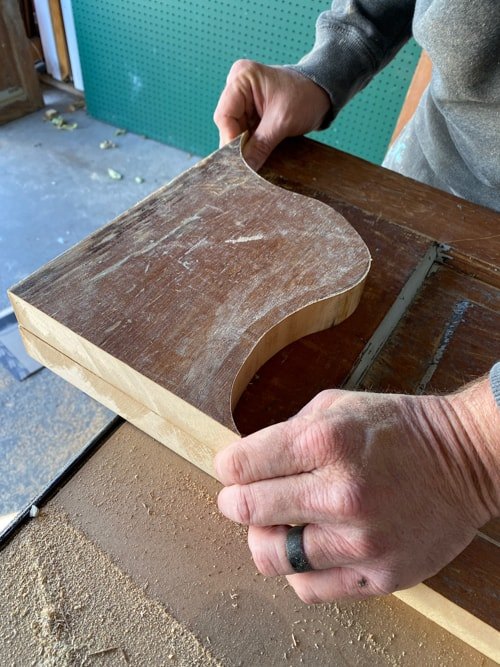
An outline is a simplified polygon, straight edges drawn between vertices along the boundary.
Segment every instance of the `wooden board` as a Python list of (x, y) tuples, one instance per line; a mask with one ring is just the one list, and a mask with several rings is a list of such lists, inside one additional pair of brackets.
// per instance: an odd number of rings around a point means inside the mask
[[(362, 388), (375, 391), (405, 393), (445, 393), (454, 391), (488, 371), (497, 359), (500, 348), (500, 290), (442, 265), (428, 277), (408, 311), (399, 323), (362, 381)], [(500, 586), (500, 558), (499, 521), (495, 520), (482, 529), (471, 545), (438, 574), (427, 582), (427, 586), (500, 631), (500, 605), (498, 601)]]
[[(385, 320), (389, 320), (388, 326), (394, 326), (390, 314), (393, 305), (399, 302), (403, 309), (411, 297), (412, 292), (420, 285), (432, 263), (433, 251), (432, 242), (355, 207), (335, 203), (336, 209), (340, 211), (363, 238), (374, 260), (358, 307), (351, 317), (335, 327), (310, 335), (290, 344), (267, 362), (254, 377), (236, 407), (234, 416), (239, 432), (247, 434), (291, 417), (319, 392), (325, 389), (342, 386), (375, 334), (383, 329)], [(324, 198), (331, 206), (335, 202)]]
[(71, 73), (71, 69), (65, 30), (60, 0), (49, 0), (49, 8), (50, 16), (56, 49), (59, 66), (61, 80), (65, 81), (70, 78)]
[(19, 8), (19, 3), (15, 0), (4, 0), (0, 5), (0, 124), (4, 123), (27, 114), (43, 106), (43, 99), (30, 52), (30, 46), (25, 31)]
[[(343, 217), (327, 205), (277, 187), (256, 175), (242, 160), (238, 141), (219, 151), (15, 287), (10, 294), (21, 329), (53, 348), (84, 372), (89, 371), (209, 448), (203, 468), (210, 471), (214, 453), (237, 433), (231, 412), (249, 379), (266, 360), (291, 341), (344, 320), (357, 306), (370, 264), (370, 254), (362, 239)], [(130, 418), (117, 404), (113, 409)], [(32, 338), (30, 348), (34, 353), (36, 345)]]
[(69, 60), (63, 23), (60, 4), (59, 0), (34, 0), (34, 2), (47, 72), (56, 80), (64, 81), (69, 77), (70, 71)]
[(500, 289), (441, 265), (426, 280), (408, 311), (400, 321), (360, 385), (365, 389), (406, 393), (444, 393), (454, 391), (467, 383), (488, 372), (497, 359), (500, 349)]

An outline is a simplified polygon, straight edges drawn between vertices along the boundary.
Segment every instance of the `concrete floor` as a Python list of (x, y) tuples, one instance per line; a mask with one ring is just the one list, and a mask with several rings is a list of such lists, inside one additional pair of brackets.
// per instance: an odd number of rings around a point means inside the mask
[[(79, 98), (52, 88), (44, 90), (45, 108), (56, 108), (69, 121), (79, 124), (74, 131), (59, 130), (44, 118), (44, 109), (0, 127), (0, 311), (10, 306), (5, 290), (198, 161), (197, 157), (133, 134), (115, 135), (115, 128), (88, 117), (84, 110), (67, 111), (69, 105)], [(113, 415), (107, 410), (45, 369), (20, 382), (0, 366), (0, 532), (7, 516), (18, 512), (40, 493), (68, 461)], [(106, 139), (116, 143), (116, 148), (101, 150), (98, 145)], [(108, 167), (124, 175), (122, 180), (112, 180), (108, 174)], [(135, 176), (144, 180), (140, 183), (135, 182)]]
[[(20, 280), (195, 163), (199, 158), (133, 134), (115, 136), (115, 128), (87, 116), (83, 109), (72, 113), (65, 111), (76, 98), (58, 90), (47, 88), (44, 97), (47, 107), (58, 109), (69, 122), (76, 122), (79, 126), (73, 131), (59, 130), (45, 119), (43, 110), (0, 127), (0, 311), (8, 305), (6, 289)], [(113, 141), (118, 147), (102, 151), (98, 145), (105, 140)], [(122, 180), (112, 180), (107, 173), (108, 167), (124, 175)], [(135, 176), (145, 180), (140, 184), (134, 182)]]

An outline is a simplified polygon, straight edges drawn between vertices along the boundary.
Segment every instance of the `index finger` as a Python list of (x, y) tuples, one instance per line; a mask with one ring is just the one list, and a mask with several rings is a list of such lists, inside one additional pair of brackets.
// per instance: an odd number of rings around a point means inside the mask
[(248, 484), (256, 481), (292, 475), (304, 472), (309, 472), (324, 464), (326, 456), (325, 442), (318, 424), (307, 417), (296, 417), (291, 420), (265, 428), (230, 445), (217, 454), (214, 461), (217, 478), (226, 486), (236, 484)]

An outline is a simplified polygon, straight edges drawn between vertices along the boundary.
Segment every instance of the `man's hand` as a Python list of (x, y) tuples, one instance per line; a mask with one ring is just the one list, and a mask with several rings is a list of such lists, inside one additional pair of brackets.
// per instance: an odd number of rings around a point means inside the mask
[(232, 66), (214, 114), (214, 120), (219, 130), (221, 147), (248, 129), (251, 136), (244, 149), (244, 156), (249, 165), (255, 169), (260, 168), (274, 148), (286, 137), (301, 135), (320, 127), (323, 119), (330, 108), (330, 99), (325, 91), (309, 79), (294, 71), (281, 67), (272, 67), (246, 60), (239, 60)]
[[(218, 477), (227, 486), (219, 495), (219, 509), (232, 520), (249, 526), (248, 541), (256, 565), (264, 575), (288, 575), (289, 582), (303, 601), (310, 603), (383, 594), (412, 586), (435, 574), (469, 544), (477, 529), (498, 513), (500, 505), (500, 414), (486, 380), (448, 397), (387, 395), (332, 390), (321, 393), (294, 418), (247, 437), (224, 450), (215, 458)], [(304, 551), (314, 571), (294, 575), (284, 548), (289, 525), (306, 524), (303, 535)]]

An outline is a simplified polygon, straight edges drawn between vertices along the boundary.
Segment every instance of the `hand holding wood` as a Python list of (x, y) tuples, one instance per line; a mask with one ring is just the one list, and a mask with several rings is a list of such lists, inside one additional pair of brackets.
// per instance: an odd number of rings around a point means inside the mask
[(228, 75), (226, 85), (221, 95), (214, 114), (214, 120), (219, 130), (221, 147), (247, 130), (251, 136), (244, 149), (245, 159), (252, 168), (259, 169), (276, 146), (287, 137), (302, 135), (319, 128), (331, 105), (328, 95), (321, 87), (308, 78), (293, 70), (276, 66), (272, 67), (248, 60), (238, 60), (233, 65)]
[[(500, 415), (486, 381), (453, 397), (384, 395), (333, 390), (320, 393), (294, 419), (265, 429), (230, 446), (216, 457), (216, 472), (227, 487), (219, 494), (219, 508), (230, 519), (250, 526), (248, 540), (255, 563), (263, 575), (289, 575), (289, 581), (301, 599), (308, 603), (386, 594), (415, 585), (439, 571), (469, 544), (478, 528), (500, 512), (500, 480), (498, 474), (500, 455)], [(285, 553), (285, 539), (290, 525), (307, 524), (303, 533), (304, 552), (314, 571), (295, 575)]]

